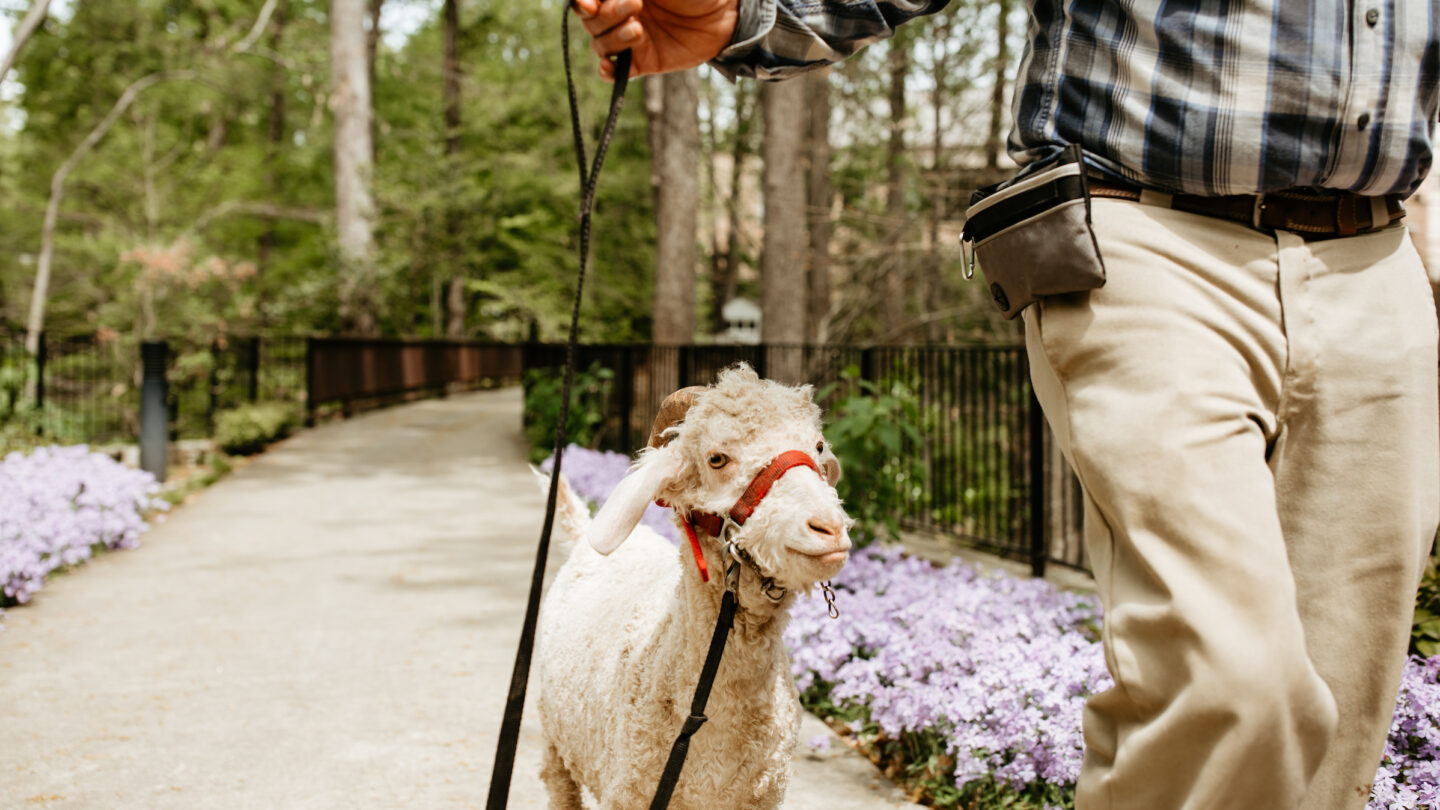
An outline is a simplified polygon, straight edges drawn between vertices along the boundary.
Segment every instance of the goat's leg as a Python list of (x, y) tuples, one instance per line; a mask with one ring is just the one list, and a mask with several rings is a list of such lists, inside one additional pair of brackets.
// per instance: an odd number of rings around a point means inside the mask
[(550, 810), (583, 810), (581, 790), (552, 743), (545, 748), (540, 775), (546, 786), (550, 801)]

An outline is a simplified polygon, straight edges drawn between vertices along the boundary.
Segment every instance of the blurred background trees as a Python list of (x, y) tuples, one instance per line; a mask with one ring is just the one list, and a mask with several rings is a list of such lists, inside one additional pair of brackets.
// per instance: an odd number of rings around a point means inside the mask
[[(41, 19), (0, 89), (0, 326), (23, 329), (34, 304), (42, 258), (51, 278), (41, 296), (44, 328), (61, 333), (108, 331), (147, 336), (318, 332), (518, 339), (560, 337), (573, 281), (577, 186), (558, 36), (559, 0), (55, 0), (38, 16), (34, 0), (0, 0), (7, 29), (19, 35), (26, 15)], [(1014, 0), (952, 0), (951, 7), (834, 68), (783, 84), (730, 83), (713, 71), (634, 83), (600, 186), (583, 336), (594, 341), (707, 341), (723, 330), (721, 306), (739, 296), (764, 308), (763, 333), (771, 340), (899, 343), (1016, 337), (1012, 327), (993, 316), (982, 285), (962, 282), (957, 236), (970, 191), (1010, 173), (1002, 144), (1025, 13)], [(593, 58), (578, 34), (571, 46), (592, 147), (610, 89), (594, 76)], [(44, 234), (47, 206), (54, 209), (52, 240)]]

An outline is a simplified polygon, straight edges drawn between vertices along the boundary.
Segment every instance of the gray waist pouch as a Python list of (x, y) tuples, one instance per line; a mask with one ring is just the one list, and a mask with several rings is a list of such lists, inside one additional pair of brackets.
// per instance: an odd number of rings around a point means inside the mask
[(1031, 175), (974, 192), (961, 239), (963, 248), (968, 248), (970, 269), (978, 261), (995, 303), (1006, 319), (1012, 319), (1040, 296), (1086, 291), (1101, 287), (1106, 282), (1103, 261), (1091, 227), (1090, 200), (1078, 146), (1067, 147), (1059, 164)]

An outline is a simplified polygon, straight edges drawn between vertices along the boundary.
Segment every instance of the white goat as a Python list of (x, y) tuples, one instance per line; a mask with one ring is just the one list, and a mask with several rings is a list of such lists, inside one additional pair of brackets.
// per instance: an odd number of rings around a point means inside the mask
[(809, 388), (763, 381), (744, 364), (721, 373), (715, 386), (678, 391), (662, 406), (650, 444), (592, 521), (584, 504), (565, 486), (558, 515), (560, 530), (575, 546), (547, 593), (539, 624), (538, 701), (545, 746), (542, 774), (553, 810), (581, 810), (581, 787), (589, 788), (603, 810), (642, 810), (649, 806), (673, 742), (686, 717), (719, 612), (724, 586), (721, 541), (697, 529), (710, 577), (703, 581), (688, 542), (679, 549), (638, 522), (646, 504), (659, 498), (680, 513), (726, 514), (760, 471), (784, 451), (804, 450), (824, 473), (796, 468), (783, 475), (732, 539), (749, 557), (740, 574), (736, 617), (706, 711), (709, 721), (691, 740), (689, 755), (669, 806), (675, 810), (772, 810), (782, 803), (801, 714), (782, 635), (796, 593), (837, 575), (848, 557), (850, 524), (834, 488), (841, 468), (820, 433), (820, 411)]

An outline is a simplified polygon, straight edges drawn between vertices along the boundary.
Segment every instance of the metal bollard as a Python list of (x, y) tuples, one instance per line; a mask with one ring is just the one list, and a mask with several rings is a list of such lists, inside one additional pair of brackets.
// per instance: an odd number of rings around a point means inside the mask
[(167, 387), (168, 343), (148, 341), (141, 344), (141, 355), (143, 374), (140, 396), (140, 464), (142, 469), (151, 473), (161, 482), (165, 481), (168, 464), (168, 431)]

